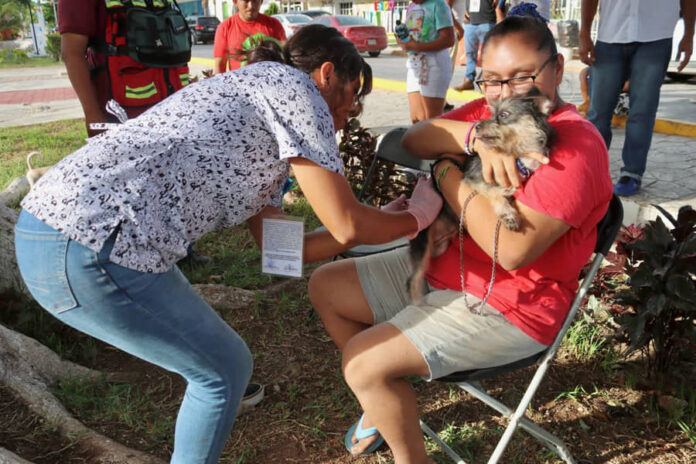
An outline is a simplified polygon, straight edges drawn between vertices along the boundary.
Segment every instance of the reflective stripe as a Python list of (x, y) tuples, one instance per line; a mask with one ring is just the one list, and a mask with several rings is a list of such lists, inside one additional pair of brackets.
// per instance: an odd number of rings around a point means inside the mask
[(147, 6), (147, 5), (144, 1), (140, 0), (133, 0), (132, 3), (133, 6), (141, 7), (146, 8)]
[(157, 90), (154, 83), (152, 83), (145, 86), (134, 88), (130, 87), (126, 85), (125, 91), (125, 95), (127, 98), (138, 99), (145, 99), (157, 94)]
[(119, 8), (123, 6), (123, 3), (119, 0), (107, 0), (106, 3), (106, 8)]
[(182, 86), (185, 86), (189, 84), (189, 74), (187, 73), (183, 74), (180, 74), (179, 76)]
[(160, 8), (165, 6), (166, 5), (164, 1), (158, 0), (154, 0), (153, 2), (153, 6), (156, 7), (160, 7)]

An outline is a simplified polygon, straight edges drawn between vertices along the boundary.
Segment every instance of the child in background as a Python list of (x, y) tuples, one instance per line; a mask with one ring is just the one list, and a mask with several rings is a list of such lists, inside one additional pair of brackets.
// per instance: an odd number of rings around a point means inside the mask
[(407, 68), (407, 89), (411, 119), (413, 123), (438, 116), (443, 112), (446, 94), (452, 73), (449, 51), (455, 40), (451, 10), (445, 0), (414, 0), (409, 4), (406, 14), (405, 24), (410, 34), (405, 41), (397, 36), (398, 45), (408, 53)]

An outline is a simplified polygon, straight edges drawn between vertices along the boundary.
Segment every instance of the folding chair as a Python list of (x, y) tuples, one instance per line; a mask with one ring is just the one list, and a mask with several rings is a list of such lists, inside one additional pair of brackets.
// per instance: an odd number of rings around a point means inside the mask
[[(569, 327), (573, 321), (587, 291), (602, 261), (609, 250), (622, 224), (623, 212), (621, 201), (614, 194), (607, 212), (597, 227), (597, 240), (594, 257), (590, 269), (578, 290), (563, 324), (551, 345), (545, 350), (533, 356), (502, 366), (458, 372), (435, 380), (456, 384), (473, 396), (495, 409), (509, 419), (509, 423), (487, 464), (496, 464), (500, 459), (518, 425), (558, 454), (568, 464), (576, 463), (562, 440), (542, 428), (524, 416), (525, 411), (536, 392)], [(514, 410), (492, 397), (472, 383), (498, 376), (534, 364), (539, 365), (520, 402)], [(449, 457), (459, 464), (466, 464), (464, 460), (450, 447), (440, 439), (436, 433), (421, 420), (421, 430), (439, 444)]]
[[(357, 197), (358, 201), (362, 201), (376, 171), (377, 166), (379, 162), (390, 162), (403, 167), (429, 172), (431, 164), (433, 160), (425, 160), (414, 156), (404, 149), (401, 144), (401, 140), (407, 129), (406, 127), (398, 127), (387, 132), (379, 143), (373, 160), (364, 179), (362, 187)], [(404, 246), (408, 245), (408, 239), (404, 237), (388, 243), (376, 245), (361, 245), (345, 251), (341, 256), (348, 257), (357, 257), (387, 251)]]

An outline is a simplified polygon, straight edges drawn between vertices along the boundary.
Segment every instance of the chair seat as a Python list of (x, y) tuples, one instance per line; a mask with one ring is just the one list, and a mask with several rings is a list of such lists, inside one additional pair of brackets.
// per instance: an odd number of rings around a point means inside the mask
[(455, 372), (446, 376), (435, 379), (435, 380), (443, 382), (453, 383), (474, 381), (478, 381), (496, 377), (522, 368), (537, 364), (549, 349), (545, 350), (526, 358), (507, 364), (499, 366)]

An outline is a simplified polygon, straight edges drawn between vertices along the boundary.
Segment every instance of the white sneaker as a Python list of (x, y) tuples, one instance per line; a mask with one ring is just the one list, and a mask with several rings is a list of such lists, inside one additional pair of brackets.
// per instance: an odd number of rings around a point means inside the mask
[(264, 397), (265, 388), (263, 385), (255, 383), (249, 383), (246, 388), (245, 393), (238, 410), (238, 416), (246, 412), (262, 401)]

